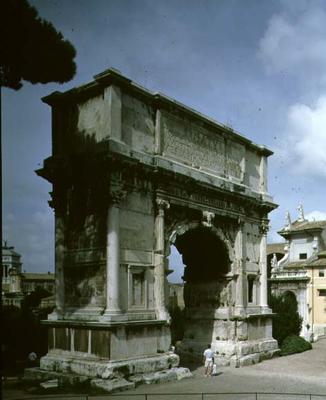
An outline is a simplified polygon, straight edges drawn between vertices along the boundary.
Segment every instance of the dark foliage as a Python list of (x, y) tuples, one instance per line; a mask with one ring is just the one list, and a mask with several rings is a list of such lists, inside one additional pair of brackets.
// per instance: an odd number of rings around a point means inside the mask
[(291, 335), (295, 335), (298, 336), (301, 330), (302, 319), (299, 315), (298, 310), (298, 306), (296, 298), (294, 294), (290, 292), (287, 292), (280, 296), (270, 295), (270, 299), (269, 304), (273, 311), (276, 315), (273, 319), (273, 336), (278, 342), (279, 346), (281, 346), (285, 338)]
[(289, 355), (291, 354), (304, 352), (304, 351), (312, 349), (312, 345), (303, 338), (295, 335), (289, 335), (283, 342), (281, 348), (281, 355), (286, 356), (284, 355)]
[(30, 309), (38, 307), (40, 304), (42, 299), (46, 297), (50, 296), (51, 293), (41, 287), (36, 287), (35, 291), (34, 291), (25, 297), (23, 301), (22, 308), (25, 309)]
[(47, 328), (40, 323), (41, 320), (46, 318), (48, 313), (53, 309), (43, 309), (36, 313), (26, 306), (20, 309), (14, 306), (3, 306), (1, 319), (2, 349), (2, 356), (3, 372), (7, 375), (13, 373), (17, 373), (22, 372), (22, 369), (27, 366), (27, 357), (30, 352), (34, 351), (38, 357), (43, 356), (47, 351)]
[(73, 60), (76, 55), (76, 51), (71, 43), (63, 38), (62, 34), (55, 29), (51, 23), (40, 18), (35, 8), (29, 5), (28, 0), (1, 0), (0, 25), (0, 82), (1, 86), (5, 86), (17, 90), (22, 86), (22, 79), (34, 83), (40, 83), (57, 82), (62, 83), (71, 80), (75, 74), (76, 70), (76, 65)]
[(177, 305), (169, 310), (171, 318), (171, 341), (173, 345), (178, 341), (183, 339), (185, 322), (184, 312), (185, 311), (181, 310)]

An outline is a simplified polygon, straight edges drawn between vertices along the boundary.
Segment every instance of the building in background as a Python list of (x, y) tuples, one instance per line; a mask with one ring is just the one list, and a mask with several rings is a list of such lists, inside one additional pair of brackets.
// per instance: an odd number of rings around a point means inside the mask
[(3, 267), (2, 280), (2, 305), (12, 305), (20, 308), (25, 297), (36, 291), (42, 290), (47, 291), (50, 295), (47, 302), (50, 306), (54, 305), (54, 298), (55, 278), (54, 274), (49, 272), (45, 273), (30, 273), (22, 272), (22, 268), (21, 255), (15, 251), (13, 246), (8, 246), (6, 240), (2, 247), (2, 263)]
[[(285, 240), (285, 243), (281, 244), (270, 245), (268, 250), (271, 255), (272, 246), (276, 247), (273, 256), (269, 256), (271, 271), (270, 285), (272, 292), (279, 295), (288, 292), (294, 293), (298, 302), (298, 309), (299, 313), (302, 318), (302, 328), (301, 335), (307, 339), (314, 340), (326, 335), (326, 221), (309, 221), (305, 219), (302, 206), (298, 206), (299, 214), (298, 219), (292, 222), (288, 213), (285, 227), (278, 232)], [(283, 254), (283, 258), (279, 257)]]
[(52, 294), (54, 294), (55, 282), (55, 278), (54, 274), (49, 272), (45, 273), (25, 273), (25, 271), (22, 275), (22, 291), (27, 295), (33, 292), (38, 289), (43, 289), (47, 291)]
[(22, 267), (21, 259), (21, 255), (19, 254), (15, 251), (13, 246), (9, 246), (7, 245), (7, 241), (4, 241), (2, 247), (2, 290), (9, 291), (10, 277), (10, 270), (14, 268), (15, 270), (16, 268), (17, 273), (21, 273), (21, 265)]

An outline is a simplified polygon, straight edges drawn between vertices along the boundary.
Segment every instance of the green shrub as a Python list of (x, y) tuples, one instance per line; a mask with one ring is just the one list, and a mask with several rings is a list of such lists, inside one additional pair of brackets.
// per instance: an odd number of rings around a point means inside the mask
[(291, 354), (304, 352), (304, 351), (312, 349), (312, 345), (303, 338), (295, 335), (291, 335), (284, 339), (284, 340), (281, 347), (281, 355), (286, 356), (284, 355), (289, 355)]

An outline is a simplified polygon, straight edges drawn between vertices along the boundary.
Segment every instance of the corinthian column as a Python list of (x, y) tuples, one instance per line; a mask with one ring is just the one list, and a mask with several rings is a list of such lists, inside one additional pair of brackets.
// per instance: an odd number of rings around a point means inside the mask
[(267, 240), (268, 224), (268, 220), (263, 220), (260, 226), (261, 239), (260, 242), (260, 256), (259, 260), (260, 268), (260, 305), (262, 309), (268, 309), (267, 292)]
[(59, 317), (64, 311), (65, 286), (64, 283), (64, 250), (65, 252), (64, 243), (64, 219), (62, 215), (56, 213), (55, 218), (55, 270), (56, 288), (55, 292), (56, 308), (56, 313)]
[(236, 253), (237, 272), (236, 291), (235, 308), (236, 314), (240, 314), (240, 315), (244, 313), (244, 289), (243, 285), (244, 275), (245, 250), (244, 232), (244, 222), (241, 220), (239, 220), (238, 232), (237, 232), (235, 245)]
[(120, 256), (120, 215), (119, 202), (125, 197), (126, 192), (118, 188), (113, 188), (110, 193), (110, 203), (107, 216), (107, 238), (106, 251), (107, 255), (106, 260), (106, 309), (104, 314), (101, 319), (108, 320), (119, 320), (124, 319), (120, 304)]
[(155, 302), (156, 306), (157, 318), (165, 320), (170, 319), (165, 305), (165, 246), (164, 223), (164, 218), (165, 210), (169, 208), (169, 203), (162, 199), (156, 199), (157, 209), (157, 214), (155, 222), (155, 226), (156, 248), (155, 252), (154, 289)]
[(52, 201), (49, 202), (49, 205), (54, 209), (55, 215), (55, 308), (53, 312), (47, 316), (49, 320), (56, 320), (62, 318), (64, 313), (65, 303), (65, 293), (64, 270), (65, 244), (65, 206), (66, 206), (64, 194), (58, 189), (52, 194)]

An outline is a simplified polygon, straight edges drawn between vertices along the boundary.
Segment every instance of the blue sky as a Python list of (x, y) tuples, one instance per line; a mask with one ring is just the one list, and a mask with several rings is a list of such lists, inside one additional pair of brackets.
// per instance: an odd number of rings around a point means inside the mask
[[(23, 268), (29, 271), (42, 271), (53, 270), (53, 213), (47, 204), (51, 187), (48, 183), (35, 175), (34, 171), (51, 152), (51, 121), (50, 108), (41, 102), (41, 97), (55, 90), (64, 90), (91, 80), (94, 75), (109, 67), (117, 68), (125, 75), (149, 89), (162, 92), (235, 129), (255, 142), (270, 147), (276, 153), (269, 160), (269, 190), (280, 207), (271, 213), (270, 241), (279, 240), (276, 233), (284, 224), (286, 210), (290, 211), (293, 220), (297, 217), (296, 207), (302, 202), (307, 218), (326, 219), (326, 2), (298, 0), (114, 0), (32, 0), (40, 16), (51, 21), (76, 48), (78, 70), (74, 79), (66, 84), (31, 85), (27, 83), (19, 92), (3, 89), (3, 237), (22, 254)], [(172, 258), (171, 267), (179, 262)]]

